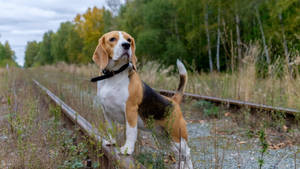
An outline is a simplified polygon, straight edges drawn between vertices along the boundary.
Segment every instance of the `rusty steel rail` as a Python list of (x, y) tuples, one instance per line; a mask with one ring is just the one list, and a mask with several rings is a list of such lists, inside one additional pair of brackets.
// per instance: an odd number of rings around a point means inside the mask
[[(217, 103), (223, 104), (232, 105), (240, 107), (247, 107), (252, 109), (268, 111), (274, 111), (286, 113), (294, 116), (300, 113), (300, 111), (295, 109), (278, 107), (275, 107), (262, 104), (258, 104), (244, 101), (230, 99), (226, 99), (208, 96), (204, 96), (196, 94), (186, 93), (184, 93), (184, 97), (193, 98), (191, 99), (200, 100), (204, 100)], [(175, 91), (160, 89), (156, 89), (156, 91), (166, 96), (171, 96), (175, 94), (177, 92)]]
[[(99, 143), (101, 143), (105, 141), (105, 139), (100, 135), (99, 131), (95, 128), (77, 112), (70, 107), (66, 104), (49, 90), (37, 81), (33, 79), (34, 83), (47, 93), (48, 96), (59, 106), (60, 106), (64, 114), (75, 124), (79, 126), (83, 133), (95, 141)], [(109, 160), (110, 166), (113, 166), (114, 164), (118, 164), (118, 168), (120, 167), (126, 169), (131, 169), (136, 168), (145, 169), (145, 167), (138, 162), (133, 158), (131, 156), (127, 156), (119, 155), (115, 147), (102, 145), (102, 150), (104, 154)]]

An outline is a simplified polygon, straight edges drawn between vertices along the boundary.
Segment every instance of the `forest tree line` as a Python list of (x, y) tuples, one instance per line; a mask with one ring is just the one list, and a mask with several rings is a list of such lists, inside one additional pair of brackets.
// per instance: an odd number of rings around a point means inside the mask
[(5, 67), (7, 65), (11, 65), (15, 66), (17, 65), (15, 61), (15, 53), (12, 49), (8, 41), (5, 41), (3, 45), (0, 41), (0, 67)]
[(164, 65), (173, 65), (178, 57), (188, 64), (189, 69), (194, 69), (200, 71), (225, 71), (232, 70), (243, 58), (243, 54), (251, 44), (259, 44), (261, 52), (259, 59), (260, 65), (267, 65), (281, 59), (282, 63), (291, 63), (295, 56), (299, 56), (300, 46), (300, 0), (294, 0), (182, 0), (128, 0), (125, 4), (119, 5), (117, 0), (110, 1), (115, 2), (115, 6), (120, 5), (119, 10), (113, 15), (110, 10), (94, 8), (90, 8), (83, 14), (78, 14), (72, 22), (65, 22), (61, 24), (57, 32), (49, 31), (45, 33), (41, 42), (32, 41), (27, 44), (25, 55), (25, 67), (55, 63), (61, 61), (69, 63), (81, 63), (85, 64), (91, 62), (93, 52), (98, 42), (99, 37), (110, 30), (124, 30), (133, 36), (136, 41), (136, 53), (140, 62), (155, 60)]

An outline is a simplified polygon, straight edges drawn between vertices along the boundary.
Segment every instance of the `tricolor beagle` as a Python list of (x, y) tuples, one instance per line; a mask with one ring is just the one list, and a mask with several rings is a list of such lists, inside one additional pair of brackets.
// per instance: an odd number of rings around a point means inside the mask
[[(190, 154), (190, 150), (187, 144), (188, 136), (185, 119), (184, 119), (179, 105), (182, 99), (184, 90), (187, 82), (187, 72), (182, 62), (177, 59), (177, 65), (180, 75), (180, 83), (176, 94), (171, 98), (160, 95), (141, 80), (136, 70), (135, 41), (129, 34), (121, 31), (113, 31), (103, 35), (100, 39), (93, 56), (93, 60), (100, 68), (100, 72), (104, 72), (104, 76), (100, 77), (100, 81), (97, 82), (97, 99), (99, 99), (101, 106), (103, 110), (105, 119), (109, 122), (110, 128), (111, 125), (110, 119), (126, 124), (126, 141), (120, 150), (122, 154), (132, 154), (134, 150), (135, 144), (137, 137), (137, 128), (145, 129), (146, 123), (150, 118), (154, 121), (154, 125), (165, 129), (171, 138), (173, 143), (172, 148), (175, 153), (181, 153), (185, 160), (181, 162), (181, 168), (192, 169), (192, 164)], [(103, 144), (107, 145), (115, 143), (115, 139), (110, 136), (109, 142)]]

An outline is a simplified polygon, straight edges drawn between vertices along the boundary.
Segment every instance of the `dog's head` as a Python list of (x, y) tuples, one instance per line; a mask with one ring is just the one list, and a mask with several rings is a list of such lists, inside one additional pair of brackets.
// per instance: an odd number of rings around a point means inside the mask
[(131, 37), (128, 33), (121, 31), (113, 31), (105, 34), (101, 37), (93, 55), (93, 60), (100, 68), (100, 70), (107, 69), (111, 70), (116, 69), (121, 65), (125, 64), (131, 61), (134, 67), (136, 67), (136, 61), (137, 59), (135, 55), (135, 43), (134, 38)]

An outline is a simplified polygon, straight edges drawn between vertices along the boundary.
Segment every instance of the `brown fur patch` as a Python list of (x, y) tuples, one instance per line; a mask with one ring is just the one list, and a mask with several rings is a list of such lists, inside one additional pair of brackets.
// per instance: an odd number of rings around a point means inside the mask
[[(104, 50), (106, 51), (110, 59), (111, 58), (112, 58), (114, 50), (114, 48), (117, 43), (119, 39), (119, 35), (118, 31), (114, 31), (107, 33), (102, 36), (99, 41), (102, 39), (103, 39), (102, 41)], [(110, 39), (112, 38), (116, 38), (117, 39), (111, 42)]]
[(126, 119), (131, 127), (135, 127), (137, 125), (138, 113), (138, 105), (142, 102), (143, 94), (142, 90), (143, 92), (141, 81), (138, 75), (135, 71), (132, 71), (129, 76), (130, 80), (129, 87), (128, 85), (129, 95), (128, 99), (126, 102)]
[(93, 57), (94, 58), (92, 58), (95, 63), (100, 67), (100, 70), (104, 69), (107, 65), (108, 64), (109, 56), (104, 48), (104, 42), (102, 37), (99, 41), (99, 43), (94, 52)]
[(161, 120), (157, 121), (157, 124), (161, 126), (167, 130), (170, 130), (167, 132), (169, 132), (171, 136), (173, 141), (177, 142), (181, 142), (180, 141), (181, 136), (183, 138), (187, 141), (188, 139), (188, 135), (186, 127), (186, 123), (185, 118), (184, 120), (179, 104), (171, 98), (165, 97), (169, 100), (173, 102), (174, 107), (173, 112), (171, 112), (169, 117), (163, 120)]

